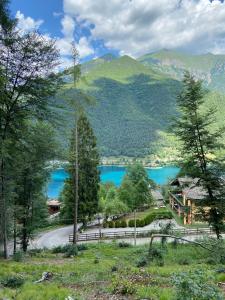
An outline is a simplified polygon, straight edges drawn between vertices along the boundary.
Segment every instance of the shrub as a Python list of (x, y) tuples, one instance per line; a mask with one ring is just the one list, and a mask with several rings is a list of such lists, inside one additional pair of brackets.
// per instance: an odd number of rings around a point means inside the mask
[(207, 274), (207, 273), (200, 270), (195, 270), (197, 271), (190, 271), (186, 273), (181, 273), (173, 276), (172, 281), (176, 289), (176, 299), (179, 300), (210, 300), (208, 299), (220, 300), (224, 299), (223, 295), (213, 281), (215, 280)]
[(103, 228), (108, 228), (108, 224), (105, 220), (103, 223)]
[(119, 248), (126, 248), (132, 246), (130, 244), (124, 241), (122, 241), (118, 243)]
[(149, 251), (149, 258), (153, 260), (155, 259), (160, 260), (164, 259), (163, 258), (163, 252), (159, 249), (155, 248), (151, 248)]
[(139, 267), (143, 267), (147, 265), (148, 263), (148, 261), (146, 257), (144, 256), (142, 257), (137, 261), (136, 266)]
[(78, 253), (78, 249), (76, 245), (72, 244), (68, 246), (67, 245), (66, 249), (64, 256), (65, 257), (67, 258), (72, 256), (76, 256)]
[(131, 295), (135, 293), (136, 292), (136, 288), (132, 281), (130, 281), (127, 279), (123, 277), (114, 277), (112, 281), (112, 286), (113, 292), (114, 294)]
[(112, 266), (111, 271), (113, 272), (117, 272), (118, 271), (118, 267), (116, 266)]
[(186, 258), (180, 258), (178, 262), (180, 265), (190, 265), (191, 262), (189, 258), (185, 257)]
[(120, 228), (121, 226), (121, 222), (118, 220), (116, 220), (115, 223), (115, 228)]
[(114, 228), (115, 227), (115, 223), (113, 221), (109, 221), (108, 224), (109, 229), (110, 228)]
[(23, 277), (19, 276), (11, 276), (3, 278), (0, 282), (4, 287), (11, 288), (17, 288), (21, 287), (24, 283), (24, 281)]
[(31, 256), (35, 256), (43, 251), (43, 249), (35, 248), (36, 249), (32, 249), (28, 251), (29, 255)]
[(21, 251), (19, 251), (13, 254), (13, 260), (17, 262), (21, 262), (24, 258), (24, 253)]
[(88, 248), (87, 244), (78, 244), (77, 247), (78, 251), (81, 251), (88, 250)]
[(128, 221), (128, 226), (130, 227), (134, 227), (135, 223), (133, 219), (132, 219)]
[(121, 220), (120, 224), (121, 228), (126, 228), (127, 227), (127, 223), (126, 220)]

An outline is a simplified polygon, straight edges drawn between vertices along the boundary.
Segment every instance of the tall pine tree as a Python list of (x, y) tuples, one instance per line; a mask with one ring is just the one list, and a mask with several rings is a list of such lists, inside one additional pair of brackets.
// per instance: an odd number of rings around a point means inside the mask
[[(219, 238), (224, 226), (225, 210), (225, 202), (224, 183), (222, 179), (224, 172), (224, 166), (221, 159), (218, 156), (218, 150), (225, 147), (220, 141), (224, 130), (220, 129), (216, 130), (214, 125), (216, 118), (215, 114), (216, 110), (214, 109), (210, 109), (204, 113), (204, 98), (205, 92), (200, 81), (197, 81), (187, 72), (184, 77), (183, 84), (183, 89), (177, 100), (180, 115), (174, 123), (174, 130), (176, 134), (181, 141), (183, 146), (183, 155), (184, 159), (182, 167), (184, 172), (194, 177), (200, 178), (201, 183), (207, 193), (206, 197), (200, 202), (201, 212), (204, 219), (207, 220), (212, 227)], [(210, 208), (206, 210), (203, 208), (205, 207)]]
[[(79, 186), (78, 220), (85, 225), (98, 210), (98, 195), (100, 179), (98, 167), (99, 163), (99, 154), (98, 154), (96, 138), (89, 122), (87, 118), (84, 113), (81, 113), (77, 122), (78, 138), (78, 146), (79, 168), (79, 174), (78, 178)], [(69, 158), (69, 165), (68, 169), (70, 177), (66, 182), (61, 197), (64, 205), (61, 213), (61, 217), (65, 220), (69, 222), (73, 221), (74, 213), (74, 198), (75, 188), (76, 188), (74, 179), (76, 170), (75, 169), (75, 157), (76, 141), (74, 138), (75, 135), (73, 130), (71, 141), (70, 151)]]

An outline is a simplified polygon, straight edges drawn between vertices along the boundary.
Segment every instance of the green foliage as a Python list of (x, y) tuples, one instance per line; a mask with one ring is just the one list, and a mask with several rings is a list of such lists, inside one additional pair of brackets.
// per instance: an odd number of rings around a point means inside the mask
[[(224, 163), (216, 155), (219, 149), (225, 149), (224, 144), (220, 143), (224, 133), (224, 128), (217, 128), (212, 131), (211, 127), (215, 126), (215, 108), (211, 108), (203, 110), (201, 109), (205, 104), (205, 92), (200, 81), (196, 81), (189, 73), (185, 73), (183, 84), (183, 89), (177, 100), (178, 107), (180, 111), (180, 116), (174, 121), (174, 132), (182, 143), (182, 155), (183, 153), (182, 171), (194, 178), (200, 178), (200, 184), (203, 188), (205, 193), (199, 204), (201, 208), (201, 212), (203, 219), (207, 221), (213, 228), (219, 238), (224, 226), (223, 222), (225, 215), (225, 204), (224, 197), (225, 193), (224, 184), (221, 179), (224, 173)], [(207, 206), (207, 210), (203, 209)]]
[[(82, 65), (85, 80), (82, 81), (77, 85), (80, 90), (96, 99), (96, 105), (87, 109), (89, 117), (99, 143), (101, 154), (105, 156), (119, 156), (124, 155), (138, 157), (143, 157), (150, 152), (149, 146), (152, 141), (158, 140), (158, 130), (165, 131), (168, 125), (170, 117), (174, 115), (175, 111), (175, 98), (180, 89), (180, 83), (158, 72), (154, 72), (137, 61), (127, 56), (116, 58), (110, 61), (101, 58)], [(66, 129), (60, 134), (61, 139), (65, 140), (65, 134), (68, 129), (73, 123), (70, 112), (71, 108), (67, 106), (60, 113), (66, 115), (65, 122)], [(62, 99), (57, 99), (58, 103), (63, 104)], [(67, 86), (70, 87), (73, 81)]]
[(150, 182), (145, 168), (141, 165), (139, 164), (136, 164), (128, 166), (127, 171), (127, 172), (118, 191), (118, 196), (121, 202), (126, 203), (130, 210), (136, 209), (136, 208), (144, 206), (146, 204), (150, 204), (153, 200), (151, 195), (149, 186)]
[(205, 272), (200, 270), (196, 270), (198, 271), (194, 271), (184, 272), (173, 276), (173, 283), (175, 287), (177, 292), (176, 299), (179, 300), (184, 300), (182, 299), (191, 300), (209, 300), (213, 299), (216, 300), (220, 300), (224, 299), (223, 295), (222, 294), (217, 287), (214, 282), (214, 279)]
[(64, 253), (65, 255), (65, 257), (76, 256), (78, 253), (78, 249), (77, 245), (71, 244), (67, 244), (63, 246), (58, 246), (53, 248), (52, 251), (52, 253)]
[(20, 251), (17, 251), (17, 252), (13, 254), (13, 260), (17, 262), (21, 262), (24, 258), (24, 253)]
[(113, 221), (109, 221), (108, 223), (108, 227), (111, 228), (115, 228), (115, 222)]
[(24, 278), (20, 276), (9, 276), (7, 277), (6, 277), (2, 279), (0, 279), (0, 281), (1, 285), (7, 288), (11, 288), (13, 289), (21, 287), (24, 283)]
[[(84, 114), (81, 114), (77, 122), (78, 134), (78, 146), (79, 168), (79, 173), (78, 177), (79, 187), (78, 192), (79, 196), (78, 211), (78, 217), (85, 225), (89, 219), (98, 211), (98, 207), (99, 185), (100, 179), (98, 167), (99, 163), (99, 156), (97, 148), (96, 139), (93, 132), (92, 128), (87, 118)], [(69, 155), (69, 163), (68, 170), (70, 177), (66, 182), (63, 190), (61, 195), (61, 199), (64, 203), (64, 207), (61, 211), (61, 218), (64, 219), (73, 220), (74, 210), (74, 195), (75, 185), (74, 181), (75, 175), (75, 145), (76, 141), (74, 139), (75, 134), (74, 129), (72, 133), (70, 152)]]
[(118, 243), (118, 247), (121, 248), (126, 248), (131, 246), (131, 244), (124, 241), (122, 241)]
[[(225, 61), (225, 55), (215, 55), (210, 53), (199, 55), (195, 55), (182, 52), (167, 50), (162, 50), (157, 52), (152, 53), (141, 56), (138, 60), (145, 65), (158, 72), (162, 72), (171, 76), (176, 79), (182, 80), (183, 74), (187, 69), (190, 73), (195, 74), (196, 78), (202, 80), (203, 78), (204, 85), (211, 89), (219, 91), (224, 91), (225, 84), (224, 79), (222, 75), (222, 67)], [(210, 81), (207, 80), (209, 73), (210, 75)]]

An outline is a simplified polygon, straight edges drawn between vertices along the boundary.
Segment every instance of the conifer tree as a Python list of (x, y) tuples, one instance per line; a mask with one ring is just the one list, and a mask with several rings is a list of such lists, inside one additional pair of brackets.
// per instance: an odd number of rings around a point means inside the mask
[[(98, 195), (100, 179), (98, 167), (99, 163), (99, 154), (98, 154), (96, 138), (89, 122), (87, 118), (84, 113), (81, 113), (77, 122), (78, 138), (78, 142), (79, 170), (78, 180), (79, 182), (79, 188), (78, 219), (84, 226), (98, 210)], [(64, 203), (64, 206), (62, 210), (62, 218), (66, 220), (71, 220), (74, 216), (74, 212), (73, 208), (74, 204), (75, 183), (74, 179), (75, 173), (74, 165), (75, 167), (76, 141), (75, 136), (73, 131), (71, 142), (68, 172), (69, 170), (70, 178), (66, 182), (62, 193), (61, 198)]]
[(182, 166), (184, 172), (194, 177), (200, 178), (200, 180), (207, 194), (203, 200), (199, 203), (201, 208), (208, 207), (210, 210), (201, 209), (202, 217), (209, 222), (212, 226), (218, 238), (219, 238), (224, 226), (223, 222), (225, 215), (225, 204), (224, 183), (222, 179), (224, 171), (224, 166), (218, 154), (218, 150), (222, 149), (224, 146), (220, 141), (224, 131), (223, 129), (216, 130), (214, 125), (216, 117), (215, 114), (216, 110), (213, 108), (205, 112), (204, 111), (204, 100), (205, 92), (200, 81), (197, 81), (187, 72), (184, 77), (183, 84), (183, 89), (177, 100), (180, 115), (174, 123), (174, 131), (182, 143), (183, 151), (182, 155), (184, 159)]

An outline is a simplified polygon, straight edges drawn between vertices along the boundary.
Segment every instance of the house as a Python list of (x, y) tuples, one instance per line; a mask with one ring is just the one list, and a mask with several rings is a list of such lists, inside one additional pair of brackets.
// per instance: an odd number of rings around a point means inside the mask
[[(170, 183), (169, 202), (172, 209), (176, 211), (179, 216), (183, 219), (183, 224), (191, 224), (199, 221), (201, 216), (199, 215), (198, 208), (200, 206), (201, 202), (207, 195), (206, 191), (204, 189), (201, 185), (199, 178), (193, 178), (186, 176), (177, 178)], [(204, 209), (206, 210), (209, 208), (205, 207)]]
[(163, 196), (159, 190), (151, 190), (151, 193), (155, 203), (157, 206), (158, 207), (160, 207), (165, 206), (164, 201), (164, 200)]
[(47, 202), (47, 203), (49, 214), (52, 215), (58, 213), (60, 210), (61, 203), (57, 200), (53, 199)]

